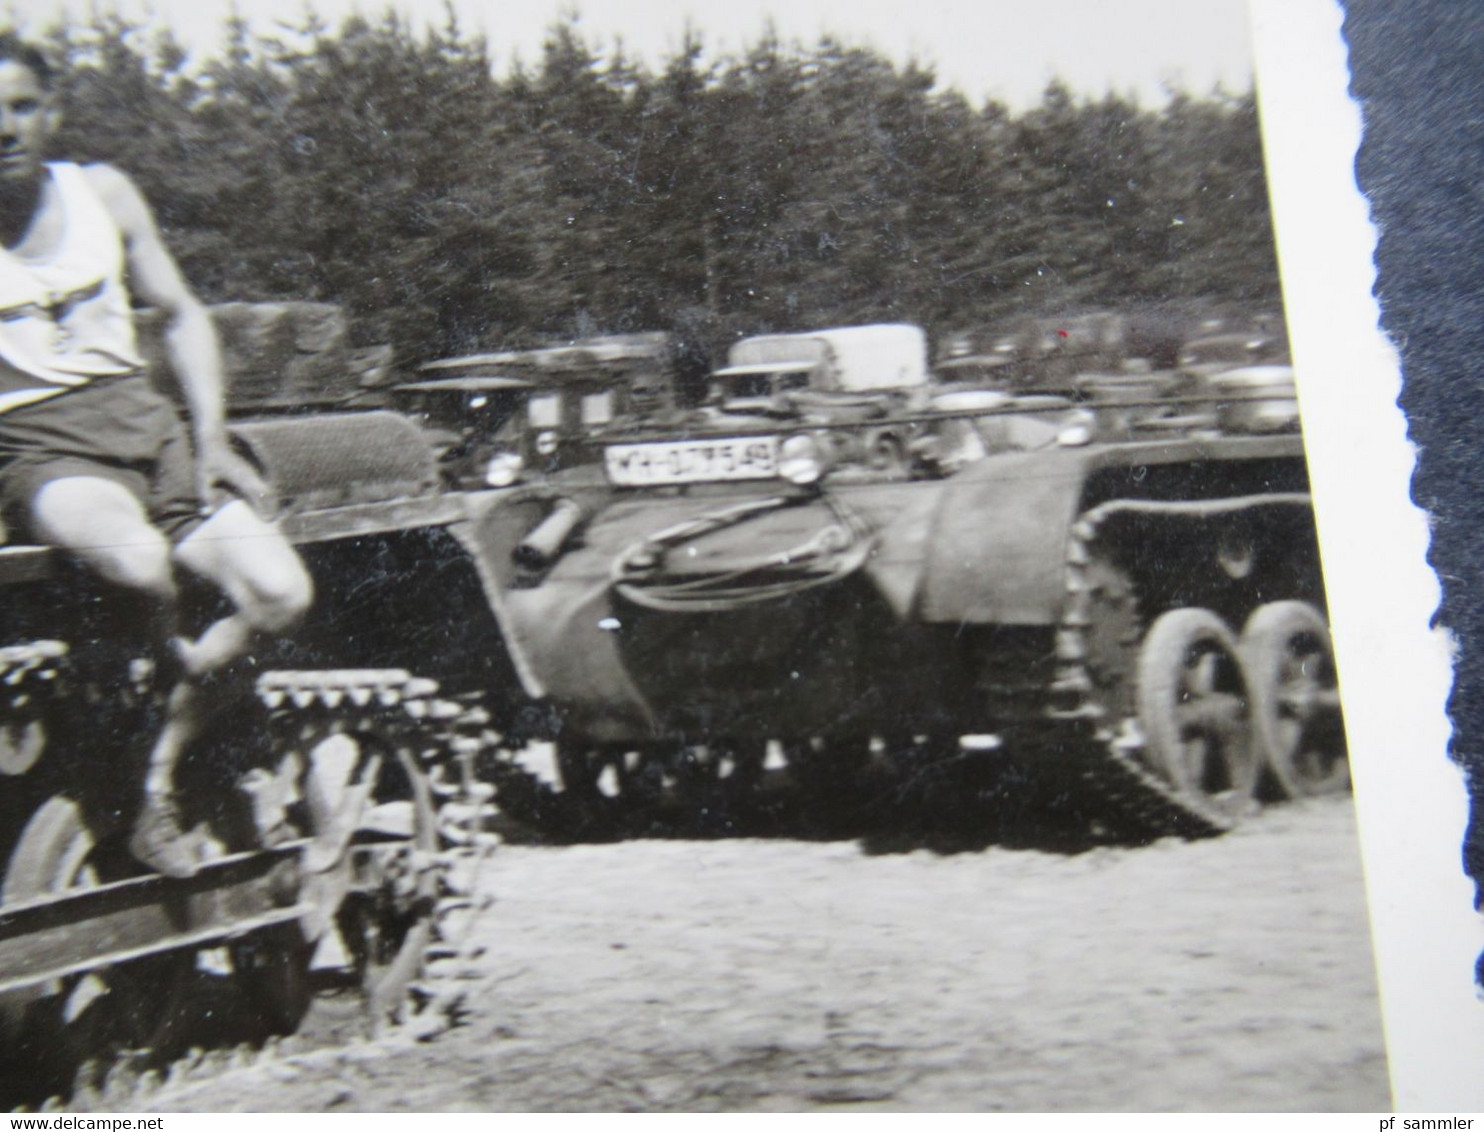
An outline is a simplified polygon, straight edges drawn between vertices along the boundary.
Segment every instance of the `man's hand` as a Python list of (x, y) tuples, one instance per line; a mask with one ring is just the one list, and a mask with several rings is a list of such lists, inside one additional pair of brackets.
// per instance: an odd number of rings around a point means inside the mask
[(197, 489), (204, 506), (209, 510), (214, 510), (235, 498), (243, 498), (259, 515), (266, 516), (271, 510), (270, 489), (254, 467), (246, 460), (233, 451), (228, 441), (223, 438), (209, 441), (199, 441), (197, 455)]

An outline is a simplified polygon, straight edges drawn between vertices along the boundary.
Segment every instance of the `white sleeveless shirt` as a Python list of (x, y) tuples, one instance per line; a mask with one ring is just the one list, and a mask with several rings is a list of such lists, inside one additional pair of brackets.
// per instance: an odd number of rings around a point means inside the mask
[(40, 257), (0, 248), (0, 413), (54, 397), (99, 378), (133, 373), (143, 370), (136, 343), (130, 299), (123, 280), (125, 263), (122, 234), (80, 167), (69, 163), (49, 163), (47, 167), (59, 197), (62, 219), (59, 242)]

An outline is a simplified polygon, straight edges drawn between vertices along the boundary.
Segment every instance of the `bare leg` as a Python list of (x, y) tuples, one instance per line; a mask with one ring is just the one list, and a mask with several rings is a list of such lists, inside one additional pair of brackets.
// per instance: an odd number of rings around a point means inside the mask
[(97, 477), (75, 476), (48, 482), (38, 493), (32, 504), (32, 522), (42, 540), (69, 553), (100, 578), (132, 592), (147, 604), (150, 627), (158, 640), (167, 641), (177, 634), (177, 594), (167, 541), (150, 523), (136, 497), (123, 486), (111, 480)]
[(132, 846), (137, 856), (162, 872), (187, 876), (195, 867), (194, 855), (179, 844), (179, 826), (170, 801), (178, 759), (219, 709), (235, 699), (224, 689), (209, 691), (201, 682), (245, 655), (258, 635), (284, 632), (302, 616), (312, 596), (312, 585), (295, 552), (281, 535), (242, 502), (229, 503), (176, 548), (173, 561), (222, 588), (235, 607), (234, 612), (210, 626), (194, 643), (175, 638), (177, 599), (171, 551), (165, 539), (150, 523), (138, 500), (123, 486), (102, 477), (69, 477), (46, 484), (32, 503), (36, 530), (47, 542), (70, 553), (104, 579), (152, 600), (154, 624), (176, 644), (185, 674), (167, 700), (166, 719), (151, 752), (145, 780), (145, 804)]
[(163, 535), (152, 526), (137, 498), (119, 483), (99, 477), (74, 476), (52, 481), (43, 486), (32, 502), (32, 519), (38, 535), (48, 544), (63, 549), (103, 579), (153, 601), (158, 605), (157, 622), (173, 624), (176, 591), (170, 559), (170, 549)]
[(296, 552), (278, 530), (258, 516), (247, 504), (239, 500), (224, 505), (175, 549), (174, 562), (220, 588), (233, 603), (235, 612), (208, 627), (196, 641), (184, 647), (188, 667), (203, 675), (220, 669), (244, 655), (255, 636), (282, 634), (294, 626), (308, 609), (313, 593), (312, 583)]
[(257, 638), (286, 632), (304, 615), (312, 597), (312, 584), (298, 556), (282, 535), (240, 500), (226, 504), (176, 548), (174, 562), (218, 586), (234, 604), (234, 612), (210, 625), (194, 642), (176, 640), (185, 676), (170, 696), (165, 724), (152, 751), (149, 779), (170, 783), (178, 758), (217, 713), (238, 698), (230, 688), (205, 689), (203, 680), (227, 672), (234, 662), (247, 655)]
[[(174, 635), (177, 599), (168, 541), (150, 523), (138, 499), (124, 486), (103, 477), (76, 476), (51, 481), (41, 488), (32, 502), (32, 519), (38, 535), (49, 544), (68, 552), (101, 578), (150, 601), (154, 629)], [(195, 853), (181, 841), (178, 822), (171, 801), (175, 752), (167, 751), (164, 760), (152, 753), (145, 784), (145, 798), (130, 849), (145, 863), (169, 875), (189, 875), (195, 868)], [(183, 705), (185, 718), (190, 716), (189, 702)]]

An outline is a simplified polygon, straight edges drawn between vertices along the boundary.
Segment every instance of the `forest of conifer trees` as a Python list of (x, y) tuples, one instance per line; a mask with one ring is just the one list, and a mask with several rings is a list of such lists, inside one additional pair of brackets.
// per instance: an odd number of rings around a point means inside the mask
[(938, 86), (931, 71), (827, 38), (806, 47), (765, 35), (741, 53), (713, 58), (696, 31), (657, 70), (587, 44), (573, 19), (553, 25), (538, 63), (496, 74), (488, 45), (450, 23), (424, 35), (397, 16), (304, 26), (268, 40), (234, 22), (213, 58), (193, 59), (172, 39), (106, 15), (48, 36), (61, 70), (64, 155), (116, 163), (140, 182), (191, 282), (207, 300), (313, 299), (345, 304), (361, 341), (393, 341), (404, 361), (602, 333), (664, 328), (709, 353), (741, 334), (888, 319), (919, 322), (935, 335), (1027, 315), (1144, 307), (1194, 299), (1277, 307), (1278, 287), (1254, 97), (1177, 93), (1159, 110), (1112, 95), (1089, 101), (1054, 83), (1037, 107), (1019, 114)]

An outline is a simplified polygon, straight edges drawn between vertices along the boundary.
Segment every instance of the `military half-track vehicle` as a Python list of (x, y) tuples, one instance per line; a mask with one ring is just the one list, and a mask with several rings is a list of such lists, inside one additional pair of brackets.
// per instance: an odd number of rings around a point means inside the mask
[(1287, 362), (1287, 343), (1281, 315), (1254, 311), (1223, 302), (1195, 300), (1185, 303), (1152, 305), (1125, 310), (1070, 311), (1057, 316), (1023, 315), (1003, 325), (957, 331), (941, 338), (933, 370), (939, 381), (1021, 391), (1079, 391), (1088, 379), (1112, 375), (1163, 374), (1173, 378), (1204, 376), (1239, 366)]
[[(239, 699), (181, 764), (176, 778), (202, 869), (188, 881), (156, 877), (134, 863), (123, 846), (140, 798), (146, 755), (161, 721), (168, 658), (156, 652), (138, 608), (50, 550), (0, 538), (0, 1022), (0, 1100), (11, 1106), (67, 1090), (78, 1068), (129, 1056), (157, 1064), (194, 1046), (255, 1041), (296, 1028), (318, 984), (358, 990), (369, 1023), (413, 1015), (425, 1026), (452, 1001), (451, 985), (437, 976), (458, 958), (471, 876), (487, 843), (481, 825), (491, 790), (472, 777), (477, 756), (494, 738), (481, 693), (513, 682), (487, 645), (495, 631), (475, 568), (449, 529), (464, 520), (460, 498), (441, 489), (432, 443), (412, 422), (391, 412), (274, 414), (283, 381), (313, 367), (315, 397), (350, 398), (366, 372), (335, 358), (334, 311), (288, 305), (216, 313), (235, 380), (233, 438), (271, 481), (284, 527), (313, 574), (317, 599), (298, 634), (255, 653)], [(216, 595), (189, 587), (183, 593), (186, 624), (201, 627), (223, 612)], [(329, 339), (305, 348), (305, 326), (325, 333)]]
[[(1259, 798), (1343, 789), (1348, 782), (1304, 456), (1295, 415), (1287, 431), (1223, 432), (1212, 414), (1172, 413), (1146, 432), (1096, 401), (945, 387), (897, 407), (890, 421), (845, 419), (800, 408), (710, 405), (682, 418), (629, 422), (604, 436), (604, 482), (560, 479), (477, 501), (462, 537), (470, 537), (539, 736), (555, 743), (561, 788), (550, 798), (601, 816), (661, 800), (727, 813), (771, 774), (806, 784), (819, 804), (857, 794), (857, 784), (897, 754), (1004, 767), (1013, 781), (1045, 784), (1121, 835), (1210, 834), (1230, 828)], [(873, 464), (853, 435), (897, 427), (923, 457), (898, 466)]]
[(1209, 301), (1140, 308), (1129, 312), (1099, 311), (1052, 318), (1025, 316), (998, 330), (956, 332), (942, 339), (933, 371), (937, 382), (950, 388), (999, 390), (1020, 396), (1041, 393), (1098, 403), (1105, 433), (1112, 434), (1116, 422), (1129, 434), (1217, 429), (1240, 434), (1297, 431), (1296, 394), (1282, 317)]

